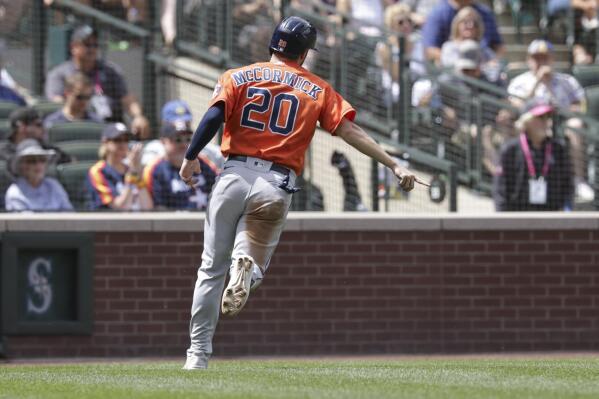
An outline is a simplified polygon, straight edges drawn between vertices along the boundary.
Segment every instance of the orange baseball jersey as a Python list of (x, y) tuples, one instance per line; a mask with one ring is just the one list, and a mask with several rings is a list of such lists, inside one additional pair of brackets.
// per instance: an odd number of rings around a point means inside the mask
[(324, 129), (333, 134), (344, 117), (353, 120), (357, 112), (327, 82), (293, 62), (264, 62), (226, 71), (219, 79), (209, 106), (222, 102), (225, 107), (225, 124), (221, 148), (223, 155), (244, 155), (263, 159), (287, 166), (300, 175), (303, 168), (306, 150), (314, 134), (317, 123)]

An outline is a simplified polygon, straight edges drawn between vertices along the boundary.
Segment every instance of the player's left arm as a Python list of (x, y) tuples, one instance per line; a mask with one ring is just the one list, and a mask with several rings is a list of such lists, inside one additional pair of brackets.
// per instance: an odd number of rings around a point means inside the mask
[(334, 133), (350, 145), (359, 151), (383, 164), (391, 169), (400, 181), (400, 185), (404, 190), (409, 191), (413, 189), (415, 182), (423, 182), (415, 174), (397, 163), (361, 128), (356, 124), (344, 117)]

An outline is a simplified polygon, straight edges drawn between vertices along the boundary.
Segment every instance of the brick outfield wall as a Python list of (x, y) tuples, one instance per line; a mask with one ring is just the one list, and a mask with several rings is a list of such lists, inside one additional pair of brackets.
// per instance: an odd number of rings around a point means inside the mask
[[(506, 231), (349, 232), (285, 231), (264, 284), (252, 295), (241, 316), (231, 319), (221, 318), (215, 341), (215, 355), (338, 354), (465, 352), (551, 350), (599, 350), (599, 230)], [(173, 232), (105, 233), (96, 233), (96, 245), (94, 334), (90, 336), (50, 336), (6, 337), (5, 343), (9, 357), (40, 356), (136, 356), (172, 355), (183, 357), (188, 343), (188, 320), (196, 268), (200, 261), (202, 233)]]

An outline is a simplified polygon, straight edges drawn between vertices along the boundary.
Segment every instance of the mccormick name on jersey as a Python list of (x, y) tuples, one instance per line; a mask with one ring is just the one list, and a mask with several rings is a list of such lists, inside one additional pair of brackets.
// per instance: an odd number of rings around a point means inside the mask
[(295, 73), (274, 68), (266, 67), (254, 67), (241, 70), (232, 74), (233, 81), (237, 87), (250, 82), (270, 81), (271, 82), (285, 84), (295, 89), (303, 92), (315, 100), (317, 100), (319, 93), (322, 92), (322, 88), (308, 80), (300, 76)]

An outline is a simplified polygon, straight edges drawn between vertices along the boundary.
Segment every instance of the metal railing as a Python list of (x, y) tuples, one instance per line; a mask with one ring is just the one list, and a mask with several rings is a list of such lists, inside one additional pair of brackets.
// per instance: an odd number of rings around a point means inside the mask
[[(91, 7), (72, 0), (56, 0), (51, 4), (51, 9), (74, 15), (81, 20), (108, 31), (114, 30), (137, 39), (141, 42), (142, 58), (144, 61), (157, 46), (155, 42), (155, 33), (151, 30), (140, 27), (99, 11)], [(32, 58), (36, 64), (32, 71), (33, 75), (34, 88), (35, 94), (42, 94), (45, 75), (45, 57), (39, 55), (45, 53), (46, 43), (47, 14), (49, 9), (44, 7), (42, 1), (34, 1), (33, 26), (40, 26), (34, 32), (32, 51)], [(144, 111), (153, 126), (157, 126), (155, 71), (151, 63), (144, 62), (140, 65), (142, 78), (142, 102)], [(149, 20), (148, 25), (151, 29), (156, 26), (154, 1), (149, 1)]]

